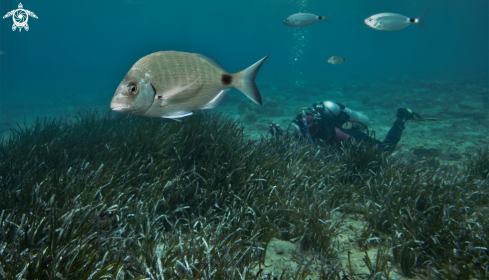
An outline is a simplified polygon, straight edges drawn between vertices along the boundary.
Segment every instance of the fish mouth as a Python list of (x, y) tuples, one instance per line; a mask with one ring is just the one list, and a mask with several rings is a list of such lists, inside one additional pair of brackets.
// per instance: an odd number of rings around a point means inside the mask
[(125, 110), (131, 106), (128, 106), (125, 102), (121, 102), (121, 100), (117, 100), (115, 97), (111, 102), (110, 106), (111, 110), (118, 112), (124, 111)]

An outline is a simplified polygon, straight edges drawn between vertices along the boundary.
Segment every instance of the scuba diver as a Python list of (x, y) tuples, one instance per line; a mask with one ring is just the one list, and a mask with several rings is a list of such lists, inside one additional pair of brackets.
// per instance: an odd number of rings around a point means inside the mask
[(272, 122), (269, 126), (269, 133), (273, 136), (278, 137), (283, 135), (283, 129), (279, 126), (281, 125), (274, 123), (276, 122)]
[[(358, 141), (364, 141), (378, 146), (387, 151), (393, 151), (400, 140), (402, 132), (405, 128), (405, 124), (408, 120), (425, 121), (432, 121), (437, 119), (426, 118), (422, 117), (417, 113), (405, 108), (399, 108), (393, 125), (382, 142), (370, 136), (368, 130), (369, 120), (367, 116), (350, 109), (339, 103), (330, 101), (314, 103), (312, 108), (305, 107), (300, 109), (298, 115), (294, 119), (287, 130), (292, 129), (291, 134), (297, 138), (304, 137), (313, 140), (320, 139), (329, 144), (333, 144), (351, 141), (352, 138)], [(269, 132), (273, 135), (279, 137), (282, 133), (282, 129), (273, 122), (269, 128)], [(367, 133), (361, 132), (367, 129)]]

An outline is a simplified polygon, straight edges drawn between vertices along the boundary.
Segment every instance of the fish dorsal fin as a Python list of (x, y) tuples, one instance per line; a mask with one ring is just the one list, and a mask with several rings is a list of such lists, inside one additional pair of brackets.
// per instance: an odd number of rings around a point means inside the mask
[(157, 98), (165, 100), (171, 99), (172, 98), (179, 93), (180, 93), (192, 86), (192, 85), (200, 79), (201, 75), (199, 75), (199, 77), (191, 83), (187, 85), (183, 86), (176, 86), (166, 91), (161, 94), (157, 94)]
[(213, 109), (219, 106), (222, 101), (226, 95), (230, 88), (223, 90), (212, 100), (206, 105), (202, 108), (200, 109)]
[(221, 65), (215, 60), (212, 58), (204, 54), (195, 54), (196, 56), (205, 60), (217, 68), (222, 72), (228, 74), (230, 73)]

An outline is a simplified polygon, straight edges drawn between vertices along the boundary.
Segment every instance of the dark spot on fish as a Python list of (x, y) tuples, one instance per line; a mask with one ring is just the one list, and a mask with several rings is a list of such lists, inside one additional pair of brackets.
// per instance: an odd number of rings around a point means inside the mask
[(162, 95), (160, 95), (156, 98), (161, 99), (162, 99)]
[(415, 19), (411, 18), (408, 20), (412, 23), (416, 22), (415, 21)]
[[(151, 82), (150, 84), (153, 90), (155, 97), (156, 95), (156, 90), (154, 86), (153, 86)], [(162, 96), (157, 97), (159, 98)]]
[(232, 82), (232, 75), (228, 74), (222, 74), (221, 81), (224, 85), (230, 85)]
[(318, 16), (318, 19), (321, 20), (322, 18), (322, 16)]

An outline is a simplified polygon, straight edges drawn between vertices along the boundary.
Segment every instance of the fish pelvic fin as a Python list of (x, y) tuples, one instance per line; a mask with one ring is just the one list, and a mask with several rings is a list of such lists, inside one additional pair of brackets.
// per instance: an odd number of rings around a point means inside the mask
[(180, 111), (182, 112), (178, 112), (170, 114), (161, 117), (163, 118), (174, 119), (172, 120), (180, 121), (179, 118), (181, 118), (192, 115), (194, 113), (190, 111)]
[(222, 90), (213, 100), (212, 100), (202, 108), (200, 109), (213, 109), (218, 107), (226, 95), (230, 88)]
[(320, 16), (319, 15), (318, 19), (326, 22), (331, 23), (329, 19), (329, 16), (332, 14), (326, 14), (328, 15)]
[(244, 70), (232, 75), (232, 81), (231, 86), (236, 88), (246, 95), (250, 99), (257, 104), (262, 105), (262, 100), (261, 95), (254, 81), (255, 78), (260, 68), (264, 62), (268, 57), (268, 55)]
[(426, 31), (426, 29), (424, 25), (424, 20), (426, 13), (428, 9), (427, 9), (416, 19), (415, 23), (422, 28), (422, 29)]

